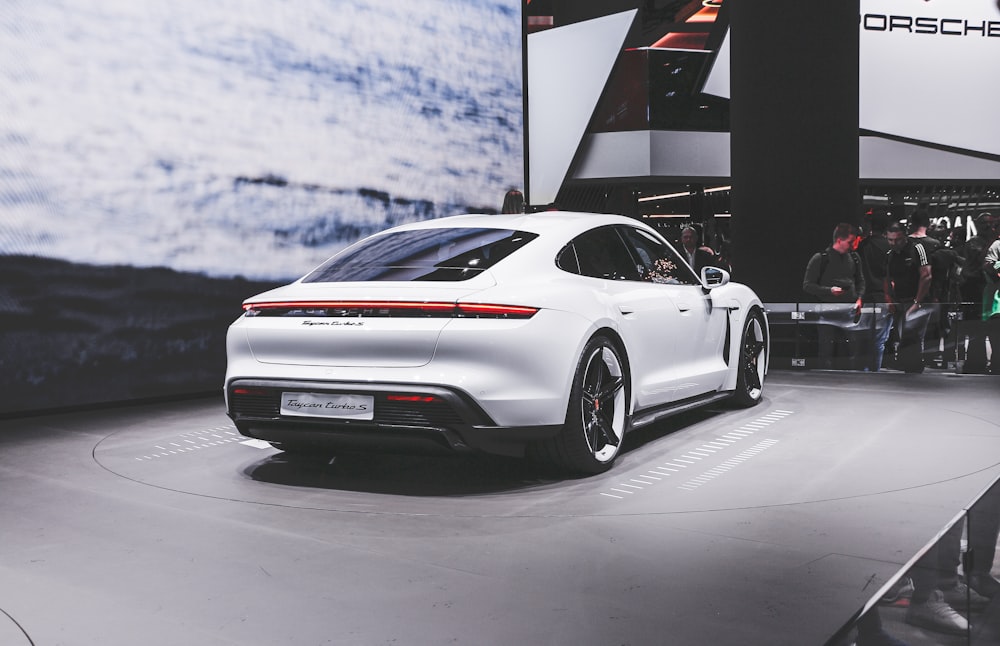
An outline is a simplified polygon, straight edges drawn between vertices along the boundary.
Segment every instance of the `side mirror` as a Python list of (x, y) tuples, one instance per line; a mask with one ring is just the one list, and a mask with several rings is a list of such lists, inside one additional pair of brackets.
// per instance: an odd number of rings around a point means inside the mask
[(726, 285), (730, 282), (730, 276), (729, 272), (720, 268), (710, 266), (702, 267), (701, 274), (701, 281), (705, 289), (712, 289)]

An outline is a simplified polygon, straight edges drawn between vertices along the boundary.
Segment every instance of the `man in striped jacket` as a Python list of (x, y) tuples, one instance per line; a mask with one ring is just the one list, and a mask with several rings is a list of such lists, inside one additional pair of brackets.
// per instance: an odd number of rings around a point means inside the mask
[(887, 239), (890, 245), (885, 286), (886, 299), (897, 330), (899, 345), (896, 356), (898, 366), (906, 372), (922, 372), (924, 368), (923, 357), (924, 338), (933, 310), (928, 300), (932, 278), (932, 272), (928, 250), (919, 240), (908, 236), (901, 225), (895, 224), (887, 229)]

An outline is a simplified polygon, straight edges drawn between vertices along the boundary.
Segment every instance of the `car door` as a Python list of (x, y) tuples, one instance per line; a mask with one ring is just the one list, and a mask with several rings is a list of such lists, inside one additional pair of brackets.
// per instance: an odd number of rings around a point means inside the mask
[(637, 227), (622, 226), (618, 228), (630, 251), (642, 266), (639, 278), (654, 303), (650, 306), (663, 311), (651, 311), (648, 318), (661, 320), (665, 326), (653, 331), (653, 339), (646, 336), (650, 331), (644, 329), (643, 341), (653, 347), (668, 343), (673, 349), (669, 356), (657, 359), (671, 362), (669, 369), (658, 366), (653, 368), (653, 372), (667, 376), (664, 386), (672, 402), (719, 389), (728, 371), (724, 354), (727, 330), (728, 310), (714, 305), (711, 297), (691, 268), (671, 246), (648, 231)]
[(617, 226), (604, 226), (589, 231), (579, 236), (569, 244), (557, 262), (563, 269), (600, 281), (598, 289), (604, 293), (617, 312), (622, 336), (625, 341), (632, 378), (632, 390), (639, 409), (670, 402), (673, 398), (672, 385), (677, 381), (675, 337), (663, 332), (682, 324), (680, 312), (676, 308), (664, 306), (666, 296), (663, 287), (642, 279), (646, 268), (628, 248)]

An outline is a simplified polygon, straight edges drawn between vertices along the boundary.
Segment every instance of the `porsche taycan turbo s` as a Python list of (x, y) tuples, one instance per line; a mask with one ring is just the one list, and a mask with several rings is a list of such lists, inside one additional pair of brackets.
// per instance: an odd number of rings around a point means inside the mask
[(612, 467), (627, 432), (671, 414), (725, 400), (744, 408), (761, 402), (768, 360), (768, 325), (763, 305), (750, 288), (731, 281), (727, 271), (708, 266), (697, 276), (681, 255), (650, 226), (624, 216), (551, 211), (532, 214), (455, 216), (395, 227), (355, 243), (293, 283), (249, 298), (227, 334), (226, 408), (240, 433), (290, 452), (483, 452), (502, 455), (540, 457), (573, 474), (596, 474)]

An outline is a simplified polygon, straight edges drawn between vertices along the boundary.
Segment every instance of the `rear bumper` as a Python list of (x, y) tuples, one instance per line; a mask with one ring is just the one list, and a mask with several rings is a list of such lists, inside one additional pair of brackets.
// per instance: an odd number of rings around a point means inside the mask
[[(228, 413), (242, 435), (275, 443), (330, 450), (349, 450), (408, 453), (432, 453), (479, 452), (518, 457), (523, 456), (527, 445), (553, 436), (559, 432), (561, 425), (546, 425), (513, 427), (499, 426), (467, 395), (458, 390), (437, 386), (416, 386), (412, 384), (377, 384), (349, 382), (238, 379), (227, 384)], [(375, 402), (374, 419), (367, 421), (283, 416), (280, 412), (281, 393), (287, 391), (363, 394), (372, 396)], [(389, 394), (421, 396), (431, 401), (389, 401)]]
[[(392, 384), (420, 389), (430, 384), (466, 394), (489, 419), (473, 418), (469, 424), (516, 428), (563, 424), (572, 380), (584, 344), (591, 332), (588, 322), (579, 316), (545, 309), (530, 320), (454, 319), (443, 329), (431, 359), (422, 366), (398, 366), (391, 343), (385, 346), (364, 365), (328, 365), (330, 361), (300, 357), (294, 362), (264, 362), (255, 354), (248, 339), (247, 328), (255, 324), (254, 319), (242, 319), (231, 327), (227, 339), (227, 384), (244, 379), (310, 382), (314, 384)], [(325, 340), (317, 336), (312, 342), (319, 344), (326, 343), (334, 348), (352, 342), (349, 338)], [(311, 336), (317, 331), (310, 328), (298, 333)], [(328, 354), (334, 351), (327, 347), (322, 350)]]

